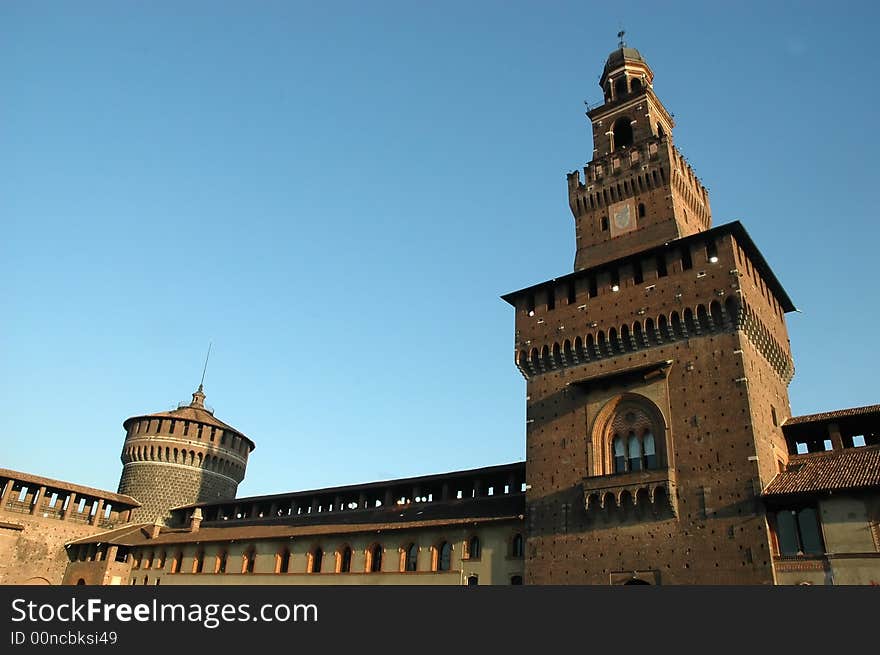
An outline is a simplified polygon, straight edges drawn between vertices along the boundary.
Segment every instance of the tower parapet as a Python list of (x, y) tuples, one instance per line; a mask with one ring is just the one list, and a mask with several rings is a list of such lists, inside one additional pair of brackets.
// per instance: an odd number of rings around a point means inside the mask
[(173, 507), (200, 502), (235, 498), (238, 484), (244, 479), (248, 456), (256, 445), (239, 431), (216, 418), (204, 403), (205, 395), (201, 384), (188, 404), (183, 404), (173, 411), (130, 417), (122, 424), (127, 433), (121, 456), (123, 468), (118, 492), (138, 499), (142, 507), (134, 511), (133, 519), (140, 521), (163, 519)]

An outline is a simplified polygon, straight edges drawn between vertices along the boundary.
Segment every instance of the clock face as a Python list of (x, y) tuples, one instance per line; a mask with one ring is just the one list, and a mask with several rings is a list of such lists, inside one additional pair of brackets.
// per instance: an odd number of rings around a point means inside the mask
[(616, 227), (623, 232), (629, 228), (632, 219), (629, 205), (625, 205), (622, 207), (618, 208), (614, 215), (613, 220)]
[(611, 236), (614, 237), (636, 229), (636, 220), (634, 202), (631, 198), (617, 203), (609, 207), (609, 213), (611, 232)]

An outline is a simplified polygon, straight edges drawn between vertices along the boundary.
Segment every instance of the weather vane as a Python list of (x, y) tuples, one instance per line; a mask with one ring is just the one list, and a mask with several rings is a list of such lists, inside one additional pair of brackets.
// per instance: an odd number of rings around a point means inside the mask
[(621, 28), (619, 32), (617, 34), (619, 41), (618, 45), (620, 48), (624, 48), (626, 44), (624, 40), (625, 30)]

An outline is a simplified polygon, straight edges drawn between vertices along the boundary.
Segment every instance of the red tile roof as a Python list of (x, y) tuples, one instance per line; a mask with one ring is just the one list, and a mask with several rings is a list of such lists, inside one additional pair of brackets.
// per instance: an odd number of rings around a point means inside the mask
[(880, 413), (880, 404), (876, 404), (862, 407), (858, 407), (795, 417), (791, 417), (785, 421), (784, 426), (823, 421), (863, 415), (875, 413)]
[(853, 490), (880, 486), (880, 446), (867, 446), (833, 451), (792, 456), (784, 471), (776, 475), (763, 492), (763, 496), (772, 496), (838, 490)]

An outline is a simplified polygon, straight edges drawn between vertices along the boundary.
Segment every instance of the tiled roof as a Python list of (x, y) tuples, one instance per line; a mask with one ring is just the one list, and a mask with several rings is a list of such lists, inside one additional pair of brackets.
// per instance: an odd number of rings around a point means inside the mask
[(792, 417), (785, 421), (784, 426), (823, 421), (863, 415), (875, 413), (880, 413), (880, 404), (866, 406), (832, 411), (828, 412)]
[(763, 496), (773, 496), (824, 491), (861, 489), (880, 486), (880, 446), (867, 446), (833, 451), (792, 456), (784, 471), (776, 475), (763, 492)]
[(0, 478), (12, 479), (32, 485), (43, 486), (53, 489), (73, 492), (80, 496), (88, 496), (111, 501), (117, 505), (122, 505), (132, 507), (140, 507), (140, 503), (135, 499), (129, 496), (108, 491), (44, 477), (18, 471), (0, 468)]

